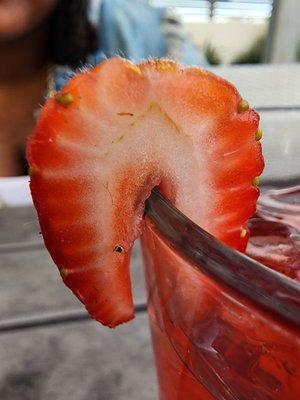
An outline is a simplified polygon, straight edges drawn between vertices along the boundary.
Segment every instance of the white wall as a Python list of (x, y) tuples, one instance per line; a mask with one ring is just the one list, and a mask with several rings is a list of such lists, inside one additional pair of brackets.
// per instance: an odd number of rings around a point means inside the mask
[(267, 22), (263, 21), (252, 22), (240, 21), (218, 22), (198, 22), (200, 23), (192, 22), (186, 23), (186, 26), (189, 33), (194, 42), (200, 47), (208, 43), (217, 49), (219, 55), (224, 63), (228, 63), (234, 59), (238, 55), (249, 48), (253, 41), (260, 35), (267, 31)]
[(276, 11), (272, 18), (271, 29), (272, 33), (270, 44), (270, 53), (268, 58), (271, 62), (280, 63), (287, 63), (295, 61), (298, 48), (300, 41), (300, 25), (299, 21), (300, 15), (300, 4), (299, 0), (286, 0), (278, 2)]

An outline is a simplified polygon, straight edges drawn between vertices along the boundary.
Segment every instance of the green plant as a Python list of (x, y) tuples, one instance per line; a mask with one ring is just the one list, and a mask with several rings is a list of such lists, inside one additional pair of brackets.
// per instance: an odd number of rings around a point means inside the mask
[(263, 54), (266, 38), (265, 34), (263, 34), (256, 38), (252, 44), (251, 45), (249, 49), (242, 53), (233, 60), (232, 64), (248, 64), (261, 63), (263, 58)]
[(211, 44), (207, 44), (204, 48), (205, 55), (207, 60), (210, 65), (217, 65), (221, 64), (222, 61), (215, 47), (214, 48)]
[(300, 43), (299, 43), (297, 48), (296, 55), (296, 61), (299, 62), (300, 62)]

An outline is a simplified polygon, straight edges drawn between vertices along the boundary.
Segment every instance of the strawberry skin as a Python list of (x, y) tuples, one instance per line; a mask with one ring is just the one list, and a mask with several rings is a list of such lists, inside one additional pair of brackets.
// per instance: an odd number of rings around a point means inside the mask
[(248, 219), (254, 214), (258, 195), (255, 178), (261, 174), (263, 167), (261, 146), (257, 139), (259, 116), (246, 103), (231, 84), (208, 72), (194, 68), (182, 68), (174, 62), (163, 60), (147, 61), (137, 66), (126, 60), (115, 58), (104, 62), (98, 66), (71, 79), (63, 90), (48, 100), (42, 111), (35, 130), (28, 142), (27, 156), (30, 167), (30, 187), (46, 245), (66, 284), (85, 305), (91, 316), (105, 325), (113, 327), (134, 317), (129, 270), (130, 253), (133, 242), (142, 232), (144, 203), (155, 185), (178, 208), (196, 223), (227, 244), (239, 250), (245, 250), (248, 234), (244, 228)]

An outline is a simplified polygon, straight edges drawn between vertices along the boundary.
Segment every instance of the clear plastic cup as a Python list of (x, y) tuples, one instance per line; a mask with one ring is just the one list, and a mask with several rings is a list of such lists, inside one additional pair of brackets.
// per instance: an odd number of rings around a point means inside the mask
[[(148, 296), (148, 308), (159, 387), (160, 400), (300, 400), (300, 284), (285, 276), (224, 245), (192, 222), (165, 200), (158, 192), (153, 192), (147, 206), (146, 227), (142, 241)], [(275, 225), (281, 223), (269, 221)]]

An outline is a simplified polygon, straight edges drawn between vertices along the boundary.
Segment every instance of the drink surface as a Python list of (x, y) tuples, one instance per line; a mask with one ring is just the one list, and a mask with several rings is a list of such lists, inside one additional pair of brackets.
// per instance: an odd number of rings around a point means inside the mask
[(261, 196), (258, 206), (257, 218), (252, 219), (249, 224), (249, 228), (251, 233), (246, 254), (267, 266), (292, 278), (300, 281), (300, 186), (291, 188), (278, 190), (269, 190)]
[[(149, 313), (161, 400), (253, 400), (298, 400), (300, 396), (300, 334), (299, 329), (273, 315), (231, 289), (215, 282), (190, 265), (187, 261), (180, 257), (156, 230), (151, 222), (147, 221), (143, 244), (148, 292)], [(248, 248), (248, 255), (295, 280), (299, 278), (299, 232), (296, 227), (297, 220), (278, 211), (274, 217), (260, 206), (258, 216), (250, 222), (251, 239)], [(292, 194), (284, 193), (286, 199), (295, 209), (300, 193), (296, 191)], [(287, 219), (295, 222), (293, 227), (286, 225)], [(263, 219), (265, 211), (268, 219)], [(284, 210), (284, 204), (280, 210)]]

